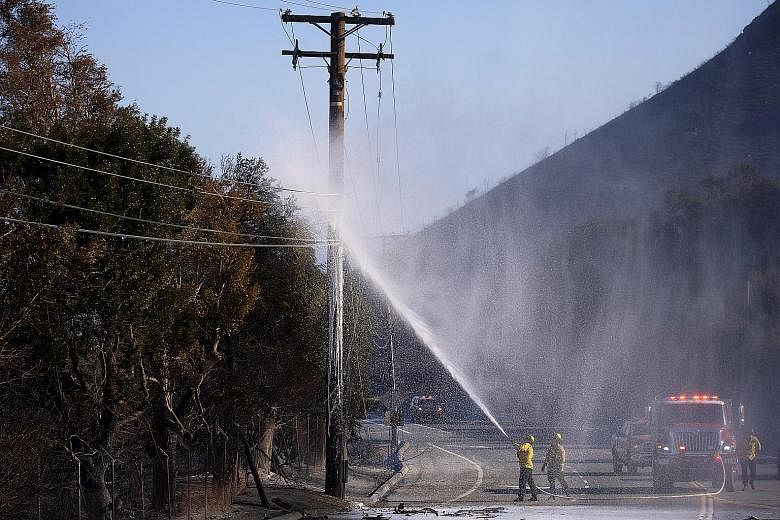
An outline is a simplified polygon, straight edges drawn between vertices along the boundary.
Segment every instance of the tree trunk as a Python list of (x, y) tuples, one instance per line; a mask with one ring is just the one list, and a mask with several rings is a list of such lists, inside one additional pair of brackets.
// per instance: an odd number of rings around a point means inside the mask
[(105, 476), (107, 465), (102, 461), (102, 457), (98, 457), (94, 462), (87, 459), (82, 459), (81, 466), (81, 483), (86, 516), (90, 520), (106, 520), (110, 518), (111, 504), (111, 498), (105, 480)]
[(152, 509), (156, 511), (167, 511), (169, 504), (169, 477), (167, 453), (159, 453), (158, 451), (152, 462)]
[(325, 428), (326, 424), (323, 416), (316, 415), (311, 416), (308, 427), (308, 437), (307, 444), (308, 448), (307, 459), (307, 463), (315, 469), (323, 469), (325, 457), (324, 453), (325, 449)]
[[(81, 458), (80, 467), (80, 485), (82, 490), (86, 515), (89, 520), (107, 520), (110, 516), (112, 498), (108, 491), (105, 479), (105, 475), (109, 464), (109, 454), (116, 425), (116, 416), (113, 409), (117, 404), (114, 393), (115, 361), (113, 355), (108, 349), (102, 353), (103, 368), (102, 405), (97, 423), (97, 430), (94, 445), (97, 449), (92, 455)], [(73, 435), (70, 440), (73, 451), (77, 453), (84, 453), (86, 447), (82, 441), (77, 435)]]
[(157, 445), (152, 458), (152, 508), (157, 511), (167, 511), (173, 504), (175, 498), (176, 468), (175, 459), (176, 437), (168, 428), (166, 412), (163, 405), (158, 403), (154, 407), (154, 418), (153, 422), (155, 439)]
[(258, 467), (267, 474), (271, 471), (271, 465), (273, 446), (273, 440), (277, 426), (275, 417), (262, 417), (259, 422), (259, 435), (258, 444), (259, 454)]
[(267, 508), (271, 507), (263, 486), (252, 452), (250, 445), (244, 437), (242, 437), (243, 446), (247, 464), (253, 477), (255, 484), (262, 506)]

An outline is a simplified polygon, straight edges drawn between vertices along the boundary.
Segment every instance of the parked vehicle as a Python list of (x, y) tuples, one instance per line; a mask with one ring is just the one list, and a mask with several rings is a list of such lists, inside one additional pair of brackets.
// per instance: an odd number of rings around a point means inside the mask
[(653, 487), (657, 492), (670, 488), (674, 482), (686, 482), (711, 479), (712, 487), (717, 490), (722, 486), (727, 491), (732, 491), (738, 464), (736, 446), (739, 430), (744, 423), (744, 408), (739, 404), (736, 415), (731, 402), (710, 394), (680, 394), (655, 399), (649, 408), (650, 434), (655, 443), (652, 454)]
[(411, 412), (414, 422), (441, 422), (444, 418), (444, 410), (442, 405), (433, 396), (427, 395), (429, 396), (415, 396), (411, 402)]
[(630, 475), (636, 473), (638, 468), (652, 466), (652, 459), (653, 443), (649, 431), (649, 423), (647, 417), (629, 419), (624, 422), (621, 430), (612, 436), (612, 452), (614, 471), (617, 474), (623, 473), (624, 465)]

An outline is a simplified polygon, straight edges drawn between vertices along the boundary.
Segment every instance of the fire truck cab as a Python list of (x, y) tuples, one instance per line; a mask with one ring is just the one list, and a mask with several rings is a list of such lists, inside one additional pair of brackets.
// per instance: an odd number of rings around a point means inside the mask
[(649, 408), (649, 432), (654, 443), (652, 454), (653, 487), (656, 492), (668, 489), (676, 482), (689, 482), (697, 480), (711, 480), (713, 489), (718, 490), (722, 487), (727, 491), (732, 491), (738, 464), (736, 441), (740, 427), (744, 424), (744, 408), (740, 404), (735, 412), (730, 400), (720, 399), (717, 395), (701, 393), (673, 395), (656, 398)]

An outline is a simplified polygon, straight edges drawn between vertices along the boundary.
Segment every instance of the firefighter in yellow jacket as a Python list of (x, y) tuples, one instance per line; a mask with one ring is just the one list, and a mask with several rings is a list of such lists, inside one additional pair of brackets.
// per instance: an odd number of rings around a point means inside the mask
[(742, 443), (741, 450), (741, 474), (744, 492), (749, 482), (751, 489), (755, 490), (754, 482), (756, 474), (756, 464), (757, 452), (762, 449), (761, 443), (752, 429), (746, 436)]
[(526, 439), (522, 444), (516, 442), (512, 442), (516, 448), (516, 452), (520, 468), (518, 496), (516, 500), (522, 502), (524, 499), (524, 491), (527, 483), (532, 496), (530, 501), (538, 501), (538, 489), (533, 480), (533, 445), (535, 441), (534, 436), (529, 434)]
[(542, 471), (547, 471), (547, 476), (550, 486), (550, 495), (548, 499), (555, 500), (556, 486), (556, 480), (561, 483), (564, 493), (569, 497), (569, 487), (564, 477), (564, 467), (566, 460), (566, 454), (562, 442), (562, 435), (556, 431), (552, 442), (546, 453), (545, 460), (542, 466)]

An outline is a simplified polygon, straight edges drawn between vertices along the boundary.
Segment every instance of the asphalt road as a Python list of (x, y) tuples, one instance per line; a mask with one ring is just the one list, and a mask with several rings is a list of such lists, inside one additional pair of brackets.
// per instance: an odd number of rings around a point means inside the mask
[[(741, 484), (737, 483), (738, 491), (711, 496), (710, 482), (679, 483), (665, 495), (653, 494), (649, 468), (641, 469), (637, 475), (613, 475), (609, 449), (584, 446), (567, 446), (567, 479), (571, 488), (572, 498), (550, 500), (542, 493), (539, 502), (512, 503), (517, 491), (518, 467), (513, 446), (498, 431), (487, 424), (454, 425), (404, 425), (399, 435), (409, 446), (402, 459), (409, 472), (385, 498), (388, 508), (403, 502), (407, 508), (434, 507), (451, 513), (460, 509), (471, 509), (503, 505), (506, 509), (497, 518), (566, 518), (695, 519), (745, 519), (751, 517), (780, 519), (780, 481), (775, 478), (776, 468), (774, 464), (759, 464), (756, 490), (741, 491)], [(548, 486), (546, 476), (539, 471), (547, 446), (538, 444), (535, 448), (535, 482), (544, 491)], [(387, 438), (387, 428), (379, 424), (366, 423), (366, 434), (379, 440)]]

